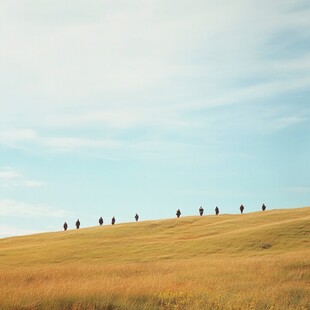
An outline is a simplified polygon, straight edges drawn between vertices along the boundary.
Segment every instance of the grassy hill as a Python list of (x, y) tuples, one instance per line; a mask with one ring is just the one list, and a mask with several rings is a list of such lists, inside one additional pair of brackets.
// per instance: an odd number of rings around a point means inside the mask
[(0, 240), (0, 309), (310, 309), (310, 207), (305, 208), (277, 210), (238, 215), (198, 216), (104, 226), (10, 238)]

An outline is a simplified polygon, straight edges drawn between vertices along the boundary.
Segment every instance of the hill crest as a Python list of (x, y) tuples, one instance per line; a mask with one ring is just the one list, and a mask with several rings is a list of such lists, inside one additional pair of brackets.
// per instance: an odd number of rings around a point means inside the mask
[(146, 262), (160, 260), (183, 259), (223, 254), (232, 255), (260, 255), (293, 251), (302, 251), (310, 248), (309, 240), (310, 230), (310, 207), (295, 209), (284, 209), (233, 215), (224, 214), (220, 215), (192, 216), (160, 220), (136, 222), (85, 228), (51, 233), (46, 233), (8, 238), (0, 240), (0, 264), (8, 265), (47, 264), (65, 264), (76, 261), (85, 263)]

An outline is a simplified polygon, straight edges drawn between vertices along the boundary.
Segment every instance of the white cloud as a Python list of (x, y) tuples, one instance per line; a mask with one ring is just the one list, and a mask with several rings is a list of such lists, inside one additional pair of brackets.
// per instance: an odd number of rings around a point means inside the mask
[[(100, 106), (105, 108), (98, 113), (109, 123), (109, 111), (118, 104), (119, 110), (130, 106), (137, 111), (144, 108), (147, 101), (155, 99), (156, 105), (167, 106), (167, 98), (172, 104), (180, 98), (193, 97), (196, 87), (192, 87), (197, 80), (204, 81), (202, 89), (208, 90), (201, 96), (204, 101), (221, 101), (222, 93), (230, 93), (231, 84), (239, 77), (247, 78), (256, 75), (263, 77), (283, 73), (288, 74), (292, 71), (305, 72), (305, 67), (291, 65), (292, 59), (267, 59), (263, 51), (272, 49), (268, 44), (281, 30), (294, 28), (305, 35), (309, 32), (309, 23), (304, 12), (291, 13), (292, 1), (272, 2), (263, 1), (259, 3), (240, 1), (225, 1), (215, 5), (212, 1), (182, 2), (143, 1), (134, 1), (111, 3), (96, 1), (89, 3), (66, 1), (62, 3), (34, 1), (17, 7), (5, 2), (1, 11), (5, 26), (1, 34), (3, 46), (0, 53), (2, 61), (3, 83), (2, 97), (7, 103), (7, 111), (29, 122), (55, 124), (59, 123), (58, 116), (66, 111), (62, 107), (69, 107), (67, 112), (78, 115), (82, 122), (84, 111), (80, 111), (81, 107), (94, 108)], [(7, 83), (14, 85), (15, 93), (8, 92)], [(136, 120), (134, 112), (128, 123)], [(296, 76), (296, 81), (300, 80), (301, 76)], [(108, 119), (102, 115), (105, 111)], [(187, 83), (178, 84), (182, 80)], [(277, 93), (281, 89), (276, 86)]]
[(0, 187), (9, 188), (19, 187), (23, 187), (30, 188), (39, 187), (43, 185), (43, 182), (35, 180), (29, 179), (23, 175), (21, 173), (10, 167), (2, 167), (4, 168), (0, 168)]
[(91, 139), (71, 137), (46, 137), (38, 139), (38, 142), (51, 149), (58, 151), (70, 151), (88, 148), (93, 149), (93, 148), (98, 149), (113, 149), (119, 147), (119, 142), (115, 140), (109, 139)]
[(310, 75), (305, 77), (298, 79), (275, 80), (256, 84), (255, 85), (247, 86), (228, 92), (224, 95), (219, 96), (215, 98), (206, 99), (197, 101), (193, 101), (178, 105), (179, 110), (189, 110), (205, 108), (210, 108), (247, 103), (249, 105), (253, 105), (259, 100), (272, 97), (273, 96), (281, 94), (284, 94), (288, 92), (302, 89), (306, 89), (310, 84)]
[(120, 143), (116, 140), (108, 138), (100, 139), (92, 139), (73, 137), (65, 137), (45, 136), (39, 135), (36, 131), (29, 129), (21, 129), (17, 130), (5, 131), (0, 134), (0, 143), (7, 145), (15, 146), (24, 145), (28, 143), (31, 145), (42, 147), (56, 151), (70, 151), (77, 150), (85, 148), (96, 149), (113, 149), (119, 147)]
[(9, 225), (0, 225), (0, 229), (1, 233), (0, 234), (0, 238), (2, 238), (14, 236), (27, 235), (36, 233), (40, 233), (37, 231), (31, 230), (13, 226)]
[[(0, 5), (0, 34), (3, 42), (0, 51), (0, 90), (1, 94), (0, 143), (26, 149), (31, 145), (54, 151), (103, 150), (119, 150), (127, 147), (130, 142), (121, 140), (119, 133), (138, 128), (142, 133), (147, 128), (160, 139), (168, 135), (173, 130), (185, 133), (189, 129), (207, 125), (207, 134), (211, 136), (218, 131), (210, 125), (209, 116), (199, 122), (190, 112), (232, 105), (241, 110), (239, 104), (251, 106), (270, 98), (308, 89), (310, 84), (310, 56), (308, 50), (294, 40), (306, 41), (310, 34), (309, 9), (297, 10), (304, 1), (266, 1), (254, 2), (242, 1), (198, 1), (194, 4), (188, 1), (95, 1), (88, 2), (67, 0), (62, 2), (48, 1), (35, 1), (14, 5), (9, 1), (2, 1)], [(286, 118), (285, 113), (280, 113), (271, 121), (278, 130), (297, 123), (302, 119)], [(66, 134), (60, 130), (70, 128), (79, 132)], [(285, 58), (281, 53), (291, 50), (292, 54)], [(12, 128), (12, 124), (18, 124), (23, 129)]]
[(0, 216), (4, 216), (27, 217), (31, 218), (44, 217), (53, 217), (60, 218), (68, 215), (68, 212), (64, 210), (54, 210), (43, 204), (34, 204), (8, 199), (2, 199), (0, 202)]
[(0, 169), (0, 179), (5, 180), (9, 180), (16, 179), (14, 180), (21, 178), (21, 175), (15, 171), (11, 168), (7, 167)]
[[(73, 128), (89, 126), (98, 126), (102, 128), (121, 129), (125, 129), (137, 127), (143, 125), (150, 124), (149, 121), (151, 121), (151, 111), (141, 108), (126, 108), (118, 109), (112, 107), (108, 109), (90, 109), (82, 113), (78, 112), (76, 113), (64, 114), (59, 117), (59, 125), (62, 126), (65, 124)], [(152, 111), (154, 116), (156, 109), (155, 107)], [(51, 126), (58, 126), (54, 122)]]
[(287, 117), (281, 118), (275, 120), (274, 123), (275, 128), (278, 129), (283, 129), (290, 126), (294, 125), (301, 122), (305, 121), (305, 119), (304, 117), (296, 116), (291, 116)]

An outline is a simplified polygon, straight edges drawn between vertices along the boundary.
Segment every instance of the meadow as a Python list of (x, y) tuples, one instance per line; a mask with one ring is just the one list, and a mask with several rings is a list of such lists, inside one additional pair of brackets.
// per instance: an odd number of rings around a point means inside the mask
[(0, 309), (108, 309), (260, 309), (310, 309), (310, 207), (296, 209), (274, 210), (247, 214), (194, 216), (162, 220), (104, 226), (10, 238), (0, 239)]

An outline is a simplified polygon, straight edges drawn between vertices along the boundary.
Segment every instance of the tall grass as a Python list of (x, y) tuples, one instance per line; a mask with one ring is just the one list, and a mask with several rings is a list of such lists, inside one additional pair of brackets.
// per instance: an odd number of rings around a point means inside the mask
[(309, 245), (310, 207), (292, 210), (274, 211), (267, 213), (214, 217), (192, 217), (161, 221), (153, 221), (56, 233), (44, 234), (0, 240), (0, 309), (253, 309), (310, 309), (310, 249)]

